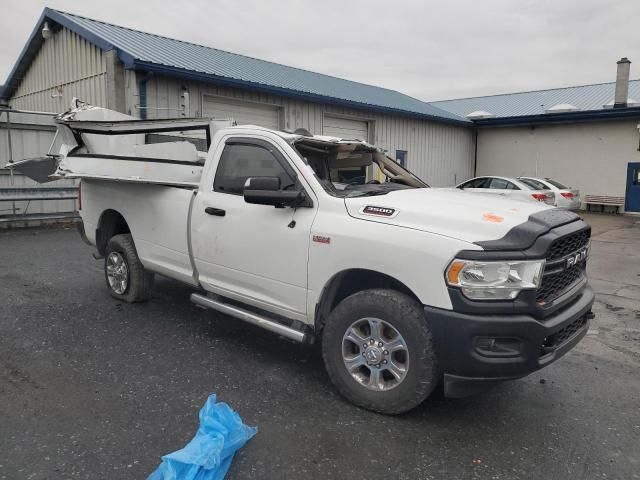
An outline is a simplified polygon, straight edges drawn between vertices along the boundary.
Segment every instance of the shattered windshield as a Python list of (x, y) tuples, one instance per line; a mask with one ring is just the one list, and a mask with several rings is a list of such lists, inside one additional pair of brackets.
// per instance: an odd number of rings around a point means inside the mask
[(302, 158), (313, 170), (317, 179), (329, 194), (339, 197), (348, 197), (382, 195), (391, 191), (416, 188), (428, 188), (428, 185), (375, 147), (356, 142), (352, 143), (333, 143), (310, 138), (297, 141), (294, 146)]

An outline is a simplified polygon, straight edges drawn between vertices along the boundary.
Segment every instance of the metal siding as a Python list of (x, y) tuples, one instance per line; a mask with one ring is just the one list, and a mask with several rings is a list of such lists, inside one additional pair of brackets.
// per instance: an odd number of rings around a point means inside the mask
[(323, 118), (323, 135), (333, 136), (348, 139), (358, 139), (366, 141), (369, 141), (369, 126), (367, 121), (351, 119), (349, 118), (337, 117), (329, 115), (325, 115)]
[(480, 129), (478, 140), (478, 175), (533, 176), (550, 177), (579, 189), (582, 195), (599, 195), (624, 196), (626, 188), (626, 171), (628, 162), (640, 161), (640, 153), (638, 149), (638, 122), (634, 121), (604, 122), (583, 124), (539, 126), (534, 129), (526, 127), (508, 127), (492, 129)]
[[(22, 113), (10, 113), (10, 119), (12, 124), (11, 133), (12, 157), (14, 161), (30, 158), (44, 156), (48, 151), (55, 133), (50, 127), (55, 126), (52, 117)], [(47, 213), (70, 212), (76, 209), (75, 200), (55, 200), (51, 201), (33, 200), (26, 202), (16, 202), (17, 213)], [(12, 180), (9, 170), (0, 167), (0, 187), (11, 187), (32, 186), (37, 187), (41, 185), (25, 176), (16, 172)], [(4, 166), (9, 161), (6, 122), (6, 113), (0, 113), (0, 166)], [(58, 180), (41, 186), (56, 186), (75, 185), (75, 180)], [(12, 202), (0, 202), (0, 215), (11, 214)], [(40, 221), (24, 222), (30, 226), (39, 225)], [(21, 125), (27, 125), (33, 128), (20, 128)], [(1, 229), (4, 224), (0, 224)]]
[[(409, 118), (399, 115), (390, 115), (334, 105), (299, 101), (295, 99), (203, 83), (158, 76), (152, 76), (147, 83), (148, 101), (148, 118), (168, 118), (177, 116), (182, 85), (188, 89), (192, 116), (202, 116), (202, 99), (204, 94), (272, 105), (283, 108), (284, 128), (292, 131), (300, 127), (305, 128), (313, 134), (322, 134), (323, 115), (339, 115), (369, 122), (370, 141), (388, 151), (392, 157), (396, 150), (407, 150), (407, 167), (432, 186), (451, 186), (473, 175), (474, 145), (473, 129), (431, 121)], [(137, 98), (131, 93), (128, 97), (132, 110)], [(165, 110), (171, 105), (177, 110)], [(158, 89), (167, 94), (163, 93), (158, 95)]]
[(139, 104), (140, 101), (138, 89), (138, 80), (136, 72), (132, 70), (125, 70), (124, 73), (125, 78), (124, 87), (124, 94), (126, 109), (126, 113), (138, 117), (140, 116), (140, 112), (135, 106)]
[(256, 103), (237, 101), (231, 101), (217, 97), (208, 95), (204, 95), (202, 100), (203, 104), (203, 116), (218, 118), (233, 118), (239, 125), (244, 124), (250, 124), (262, 126), (268, 128), (277, 129), (281, 129), (281, 108), (277, 106), (261, 103)]
[[(60, 112), (67, 111), (74, 96), (82, 100), (98, 106), (106, 106), (106, 63), (101, 50), (73, 32), (63, 28), (51, 38), (43, 43), (9, 103), (14, 108), (22, 110)], [(58, 94), (56, 87), (62, 88), (62, 97), (51, 97)]]

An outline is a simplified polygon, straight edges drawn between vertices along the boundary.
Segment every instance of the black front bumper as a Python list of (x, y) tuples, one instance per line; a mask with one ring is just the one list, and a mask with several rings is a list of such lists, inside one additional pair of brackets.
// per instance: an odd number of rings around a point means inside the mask
[(425, 306), (426, 316), (431, 328), (440, 368), (444, 373), (445, 396), (460, 397), (475, 393), (494, 383), (523, 377), (555, 361), (576, 345), (586, 335), (592, 315), (591, 310), (594, 300), (594, 292), (587, 284), (581, 290), (568, 305), (542, 320), (527, 314), (506, 314), (462, 313)]

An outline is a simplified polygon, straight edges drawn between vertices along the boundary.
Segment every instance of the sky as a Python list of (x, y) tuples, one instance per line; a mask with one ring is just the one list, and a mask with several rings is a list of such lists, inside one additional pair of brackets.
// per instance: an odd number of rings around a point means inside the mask
[(631, 60), (631, 78), (640, 78), (640, 36), (637, 25), (640, 14), (640, 0), (454, 0), (442, 1), (420, 0), (261, 0), (47, 0), (0, 0), (0, 84), (4, 82), (45, 6), (144, 31), (391, 89), (428, 101), (615, 81), (616, 60), (624, 56)]

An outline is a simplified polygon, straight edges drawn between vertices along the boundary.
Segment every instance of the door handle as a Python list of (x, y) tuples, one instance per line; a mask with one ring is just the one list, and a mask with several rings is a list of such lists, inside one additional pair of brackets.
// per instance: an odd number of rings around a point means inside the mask
[(204, 212), (210, 215), (211, 215), (223, 217), (226, 215), (226, 211), (223, 209), (216, 208), (212, 207), (206, 207)]

